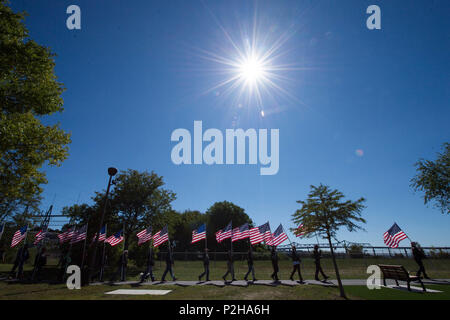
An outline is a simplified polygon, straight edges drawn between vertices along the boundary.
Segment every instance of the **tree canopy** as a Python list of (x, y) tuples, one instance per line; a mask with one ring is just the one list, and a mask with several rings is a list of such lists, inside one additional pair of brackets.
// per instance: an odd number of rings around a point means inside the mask
[(416, 176), (411, 179), (411, 185), (415, 191), (419, 191), (424, 192), (424, 203), (434, 202), (435, 206), (440, 209), (443, 214), (450, 214), (450, 143), (443, 143), (443, 149), (444, 149), (442, 153), (438, 153), (436, 161), (421, 159), (415, 164), (418, 172)]
[(336, 239), (336, 233), (342, 227), (347, 228), (350, 232), (364, 229), (358, 224), (367, 222), (361, 217), (361, 213), (364, 207), (365, 198), (361, 198), (355, 201), (347, 200), (343, 200), (344, 196), (340, 191), (331, 189), (327, 186), (321, 184), (318, 186), (311, 185), (311, 190), (306, 201), (300, 200), (296, 202), (302, 206), (293, 215), (293, 221), (296, 225), (303, 224), (303, 231), (307, 237), (316, 234), (328, 240), (338, 282), (340, 288), (341, 296), (345, 297), (344, 289), (341, 282), (332, 244), (332, 239)]
[(47, 183), (46, 176), (40, 169), (44, 164), (57, 166), (68, 157), (68, 145), (70, 141), (70, 135), (64, 132), (58, 124), (48, 125), (43, 124), (44, 117), (63, 110), (63, 100), (61, 96), (64, 89), (62, 83), (58, 82), (54, 70), (55, 63), (54, 59), (55, 55), (49, 48), (38, 44), (30, 38), (28, 31), (24, 24), (25, 13), (13, 13), (6, 0), (0, 0), (0, 153), (0, 219), (4, 218), (26, 208), (36, 210), (39, 204), (42, 191), (41, 185)]

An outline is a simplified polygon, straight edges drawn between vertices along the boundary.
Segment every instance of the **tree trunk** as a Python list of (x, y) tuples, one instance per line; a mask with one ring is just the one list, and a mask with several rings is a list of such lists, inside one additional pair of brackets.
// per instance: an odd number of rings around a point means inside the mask
[(340, 296), (346, 299), (347, 299), (344, 290), (339, 273), (338, 267), (337, 265), (335, 256), (331, 240), (331, 237), (329, 233), (327, 233), (327, 238), (329, 243), (332, 259), (335, 270), (336, 275), (340, 292)]

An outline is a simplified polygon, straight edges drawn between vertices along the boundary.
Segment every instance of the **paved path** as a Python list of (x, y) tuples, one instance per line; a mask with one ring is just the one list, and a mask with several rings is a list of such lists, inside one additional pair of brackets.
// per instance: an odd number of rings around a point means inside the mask
[[(219, 280), (215, 280), (206, 282), (190, 281), (176, 280), (178, 281), (167, 281), (163, 282), (159, 281), (139, 283), (135, 281), (113, 282), (115, 283), (106, 282), (102, 283), (98, 282), (90, 284), (92, 285), (121, 285), (144, 286), (173, 285), (183, 286), (181, 287), (200, 285), (198, 286), (211, 285), (222, 287), (227, 286), (235, 286), (246, 287), (250, 285), (257, 285), (276, 286), (280, 285), (289, 286), (312, 285), (329, 286), (337, 286), (337, 280), (320, 281), (312, 280), (305, 280), (303, 284), (297, 281), (286, 280), (282, 280), (275, 282), (272, 280), (257, 280), (256, 282), (250, 281), (239, 280), (231, 282), (226, 282)], [(344, 286), (365, 286), (367, 281), (366, 279), (343, 279), (342, 282)], [(450, 279), (436, 279), (432, 280), (423, 280), (424, 284), (443, 284), (450, 285)], [(392, 284), (389, 279), (386, 284)]]

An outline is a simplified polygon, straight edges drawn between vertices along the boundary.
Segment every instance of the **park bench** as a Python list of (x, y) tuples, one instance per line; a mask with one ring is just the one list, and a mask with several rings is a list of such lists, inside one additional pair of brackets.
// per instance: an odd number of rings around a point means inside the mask
[(385, 287), (386, 285), (386, 279), (391, 279), (395, 280), (397, 286), (400, 286), (399, 285), (398, 281), (406, 281), (408, 290), (411, 291), (410, 286), (410, 282), (415, 281), (421, 282), (420, 283), (425, 293), (426, 289), (421, 279), (421, 277), (417, 276), (411, 276), (405, 268), (404, 266), (400, 265), (378, 265), (383, 274), (383, 283)]

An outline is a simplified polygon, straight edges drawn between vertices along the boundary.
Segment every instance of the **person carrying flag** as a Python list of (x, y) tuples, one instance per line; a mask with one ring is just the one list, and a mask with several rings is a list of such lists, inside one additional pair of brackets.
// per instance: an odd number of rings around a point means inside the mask
[(150, 277), (153, 283), (154, 280), (155, 282), (155, 278), (153, 274), (154, 261), (154, 257), (153, 250), (151, 250), (148, 252), (147, 263), (147, 267), (145, 272), (143, 274), (142, 272), (140, 283), (142, 283), (148, 279), (148, 277)]
[(419, 278), (423, 272), (423, 274), (424, 278), (429, 279), (430, 279), (426, 273), (422, 260), (426, 258), (425, 254), (423, 250), (418, 243), (414, 242), (411, 242), (412, 253), (415, 261), (419, 266), (419, 270), (417, 271), (417, 275)]
[(229, 275), (227, 274), (231, 274), (232, 278), (231, 282), (236, 281), (235, 276), (234, 269), (234, 265), (233, 256), (230, 249), (229, 251), (228, 249), (227, 260), (227, 271), (222, 278), (223, 278), (224, 282), (227, 282), (226, 277)]
[(128, 250), (124, 250), (118, 262), (118, 268), (116, 272), (114, 273), (110, 279), (110, 282), (113, 282), (120, 274), (120, 281), (122, 281), (122, 282), (126, 280), (126, 273), (128, 258)]
[(250, 245), (247, 255), (248, 270), (244, 278), (245, 281), (248, 281), (248, 277), (250, 273), (252, 273), (253, 281), (254, 282), (258, 280), (255, 277), (254, 263), (252, 247)]
[(292, 249), (291, 256), (293, 264), (293, 269), (290, 276), (290, 280), (293, 281), (294, 281), (293, 276), (294, 276), (296, 271), (298, 272), (300, 283), (304, 283), (303, 280), (301, 273), (300, 266), (300, 257), (298, 254), (294, 245), (292, 245)]
[(165, 277), (169, 271), (172, 278), (174, 282), (175, 281), (177, 280), (173, 272), (173, 268), (174, 262), (172, 252), (172, 247), (169, 242), (168, 245), (168, 250), (165, 261), (166, 263), (166, 268), (163, 274), (161, 281), (163, 282), (165, 281)]
[(206, 281), (210, 281), (209, 276), (209, 264), (210, 262), (208, 253), (208, 249), (206, 247), (204, 250), (203, 259), (204, 271), (203, 273), (199, 275), (199, 282), (201, 282), (202, 277), (206, 275)]
[[(14, 277), (20, 280), (23, 276), (23, 267), (25, 263), (29, 258), (28, 243), (25, 243), (24, 246), (19, 249), (16, 256), (13, 267), (10, 273), (10, 277), (16, 276)], [(17, 273), (15, 274), (16, 269), (18, 269)]]
[(36, 271), (35, 276), (38, 281), (42, 280), (41, 279), (40, 277), (42, 269), (47, 263), (47, 259), (46, 248), (44, 247), (43, 246), (40, 252), (41, 253), (36, 254), (34, 265)]
[(276, 248), (275, 246), (272, 246), (271, 253), (271, 259), (274, 272), (272, 273), (271, 277), (274, 281), (278, 282), (279, 281), (278, 274), (279, 270), (278, 261), (278, 257), (277, 253)]
[(322, 253), (317, 244), (314, 247), (313, 256), (315, 264), (316, 271), (315, 272), (315, 279), (316, 281), (320, 281), (319, 276), (318, 278), (319, 272), (320, 272), (324, 278), (324, 282), (325, 281), (329, 278), (327, 275), (325, 275), (322, 269), (321, 264), (320, 262)]

